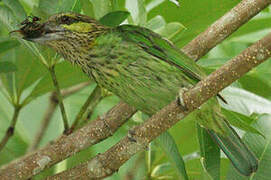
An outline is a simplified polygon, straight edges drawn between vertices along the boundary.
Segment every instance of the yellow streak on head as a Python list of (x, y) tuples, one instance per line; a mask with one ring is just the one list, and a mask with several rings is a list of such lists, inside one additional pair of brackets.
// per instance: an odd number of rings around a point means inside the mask
[(72, 31), (81, 32), (90, 32), (92, 29), (92, 25), (90, 23), (82, 22), (78, 22), (68, 25), (64, 24), (60, 25), (67, 29)]

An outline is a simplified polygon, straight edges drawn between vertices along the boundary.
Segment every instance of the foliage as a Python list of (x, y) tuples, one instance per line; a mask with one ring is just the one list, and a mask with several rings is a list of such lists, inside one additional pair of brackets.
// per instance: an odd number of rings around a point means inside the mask
[[(8, 32), (17, 28), (20, 21), (30, 14), (41, 16), (43, 19), (54, 13), (66, 11), (80, 12), (95, 17), (107, 25), (115, 26), (123, 22), (147, 27), (169, 39), (180, 48), (209, 26), (213, 22), (239, 2), (235, 1), (220, 0), (218, 5), (217, 0), (170, 0), (48, 0), (3, 0), (0, 5), (0, 138), (2, 138), (11, 121), (13, 107), (19, 104), (24, 105), (16, 127), (15, 134), (0, 155), (0, 166), (23, 155), (31, 144), (41, 124), (41, 119), (48, 104), (48, 96), (54, 89), (49, 72), (47, 70), (48, 66), (56, 63), (56, 72), (61, 88), (70, 87), (81, 82), (89, 81), (87, 77), (77, 68), (66, 62), (52, 52), (25, 41), (19, 41), (9, 36)], [(204, 151), (207, 155), (208, 163), (204, 163), (200, 157), (200, 145), (206, 136), (198, 130), (194, 123), (193, 114), (177, 124), (158, 142), (151, 143), (149, 149), (143, 156), (137, 155), (126, 163), (118, 172), (108, 179), (124, 179), (133, 167), (141, 167), (132, 171), (135, 179), (141, 179), (145, 176), (151, 179), (175, 179), (182, 176), (186, 180), (186, 173), (189, 179), (248, 179), (241, 176), (231, 167), (230, 163), (222, 153), (220, 162), (217, 155), (212, 158), (213, 149), (208, 149)], [(271, 77), (270, 61), (267, 61), (246, 75), (222, 92), (223, 96), (227, 99), (228, 104), (224, 105), (226, 118), (235, 117), (231, 124), (237, 127), (248, 145), (259, 156), (259, 171), (249, 179), (262, 179), (270, 177), (270, 157), (271, 149), (270, 145), (271, 109)], [(215, 48), (198, 62), (208, 68), (210, 72), (222, 65), (251, 44), (265, 35), (270, 29), (271, 16), (270, 9), (266, 9), (242, 27), (229, 38)], [(35, 179), (41, 179), (50, 174), (64, 170), (88, 159), (98, 153), (103, 152), (114, 144), (127, 133), (127, 129), (137, 124), (143, 119), (142, 114), (138, 113), (112, 137), (76, 155), (35, 177)], [(64, 101), (69, 120), (74, 119), (80, 108), (90, 92), (94, 89), (95, 85), (91, 83), (89, 87), (73, 95)], [(42, 141), (42, 146), (59, 136), (63, 130), (60, 113), (56, 112)], [(118, 102), (118, 97), (110, 96), (103, 99), (94, 110), (91, 119), (101, 115)], [(147, 161), (138, 161), (139, 158), (145, 158)], [(197, 132), (201, 134), (198, 140)], [(211, 169), (220, 168), (220, 175), (218, 170)], [(212, 146), (212, 142), (207, 142)]]

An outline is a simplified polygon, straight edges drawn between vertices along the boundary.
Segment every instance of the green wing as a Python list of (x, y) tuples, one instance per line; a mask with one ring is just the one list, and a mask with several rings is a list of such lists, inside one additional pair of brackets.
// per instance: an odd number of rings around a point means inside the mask
[(156, 33), (148, 29), (142, 27), (130, 25), (124, 25), (117, 27), (117, 29), (125, 40), (130, 41), (135, 43), (147, 52), (152, 55), (168, 63), (177, 67), (185, 73), (189, 77), (195, 81), (195, 83), (202, 79), (206, 76), (202, 69), (192, 60), (188, 57), (170, 42)]

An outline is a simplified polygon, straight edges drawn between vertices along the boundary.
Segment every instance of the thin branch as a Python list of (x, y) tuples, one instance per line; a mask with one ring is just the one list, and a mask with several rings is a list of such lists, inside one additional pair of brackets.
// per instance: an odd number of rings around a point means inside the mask
[(56, 76), (54, 67), (56, 66), (53, 65), (48, 69), (51, 75), (53, 82), (54, 85), (56, 90), (57, 97), (59, 104), (62, 116), (63, 123), (64, 127), (64, 133), (67, 134), (68, 134), (69, 127), (68, 122), (67, 115), (65, 111), (63, 100), (62, 93), (61, 95), (60, 89)]
[(181, 50), (185, 53), (190, 57), (195, 60), (197, 60), (201, 57), (207, 53), (214, 47), (225, 39), (239, 28), (271, 3), (271, 0), (243, 0), (237, 5), (232, 9), (215, 22), (206, 30), (194, 39)]
[(61, 95), (62, 93), (63, 98), (65, 98), (81, 90), (89, 85), (90, 85), (91, 81), (87, 81), (89, 82), (84, 82), (73, 86), (65, 89), (63, 90), (61, 90)]
[(5, 146), (11, 137), (13, 136), (16, 123), (17, 123), (19, 113), (21, 109), (21, 106), (19, 105), (14, 105), (14, 111), (11, 123), (5, 134), (5, 135), (2, 139), (0, 143), (0, 151), (2, 151), (2, 150)]
[(98, 118), (80, 129), (69, 135), (70, 136), (63, 135), (57, 140), (52, 144), (50, 144), (43, 148), (37, 151), (31, 153), (25, 156), (19, 160), (14, 161), (0, 168), (0, 179), (6, 180), (17, 179), (27, 179), (37, 174), (46, 168), (50, 167), (58, 162), (71, 156), (80, 151), (105, 139), (110, 136), (124, 123), (136, 112), (136, 109), (122, 102), (121, 102), (106, 113), (102, 118)]
[(62, 179), (74, 179), (78, 178), (83, 179), (99, 179), (107, 177), (111, 175), (115, 172), (128, 160), (135, 154), (144, 150), (150, 142), (171, 127), (205, 102), (210, 98), (216, 95), (220, 91), (235, 81), (249, 71), (269, 58), (271, 54), (271, 33), (270, 33), (259, 41), (248, 48), (240, 54), (214, 72), (205, 79), (201, 81), (194, 87), (183, 95), (183, 97), (187, 110), (188, 111), (183, 111), (183, 110), (177, 101), (174, 101), (155, 114), (149, 119), (142, 124), (134, 128), (129, 132), (132, 132), (125, 137), (103, 154), (99, 154), (92, 159), (71, 169), (47, 178), (47, 180)]
[(51, 93), (49, 104), (47, 109), (46, 110), (42, 120), (40, 128), (32, 144), (28, 150), (30, 152), (38, 148), (39, 145), (48, 127), (49, 123), (52, 118), (53, 115), (56, 110), (57, 104), (58, 106), (58, 101), (52, 100), (54, 99), (53, 97), (55, 93)]
[[(49, 104), (47, 109), (46, 110), (42, 120), (40, 128), (37, 134), (34, 139), (33, 143), (32, 144), (28, 150), (28, 152), (30, 152), (38, 148), (39, 145), (46, 131), (58, 104), (58, 100), (57, 97), (56, 92), (52, 92), (50, 97), (49, 100)], [(63, 98), (65, 98), (81, 90), (90, 84), (90, 82), (84, 82), (79, 84), (78, 84), (68, 88), (61, 91)]]
[(82, 118), (84, 114), (87, 110), (89, 108), (93, 109), (101, 99), (102, 97), (101, 88), (98, 86), (96, 86), (92, 93), (90, 95), (87, 99), (83, 106), (81, 108), (75, 119), (75, 120), (70, 129), (71, 132), (77, 128), (79, 123)]
[[(93, 140), (92, 134), (95, 133), (97, 134), (93, 137), (100, 136), (105, 133), (98, 131), (103, 124), (104, 123), (98, 123), (96, 120), (81, 128), (87, 131), (80, 145), (82, 146), (77, 146), (78, 144), (74, 144), (73, 140), (77, 141), (77, 139), (81, 140), (80, 136), (81, 129), (80, 129), (69, 136), (62, 136), (59, 140), (54, 143), (43, 148), (36, 152), (31, 153), (20, 159), (12, 162), (4, 166), (0, 170), (0, 179), (26, 179), (40, 172), (44, 169), (50, 167), (56, 163), (72, 155), (77, 152), (100, 141)], [(124, 118), (121, 120), (126, 121), (130, 115), (132, 115), (136, 110), (130, 106), (126, 104), (123, 106), (118, 105), (113, 108), (114, 110), (112, 116)], [(190, 43), (186, 46), (191, 47), (183, 52), (194, 55), (198, 52), (190, 53), (189, 50), (193, 51), (196, 49), (200, 49), (201, 47), (194, 43)], [(110, 121), (106, 117), (102, 118), (108, 122), (116, 121), (113, 127), (111, 124), (111, 128), (121, 126), (122, 121), (118, 121), (117, 122), (118, 118), (111, 118)], [(200, 53), (199, 52), (199, 55), (191, 57), (195, 60), (205, 54)], [(40, 166), (37, 162), (44, 162), (45, 159), (46, 164), (44, 166)], [(239, 17), (237, 13), (236, 18), (239, 19), (246, 18), (245, 16)], [(246, 6), (249, 6), (249, 4), (245, 4), (243, 8), (246, 12)], [(206, 43), (210, 40), (207, 39), (213, 36), (207, 36)], [(261, 7), (257, 7), (260, 12)], [(220, 26), (224, 27), (222, 22)], [(209, 47), (208, 46), (204, 46), (203, 48)], [(221, 42), (216, 41), (217, 44)], [(74, 139), (70, 138), (71, 135)], [(242, 0), (245, 2), (248, 0)], [(211, 38), (210, 41), (214, 41)], [(86, 136), (88, 132), (89, 136)], [(109, 137), (112, 134), (108, 134)], [(224, 39), (220, 39), (221, 41)], [(96, 127), (96, 125), (100, 125)], [(251, 0), (253, 2), (255, 1)]]

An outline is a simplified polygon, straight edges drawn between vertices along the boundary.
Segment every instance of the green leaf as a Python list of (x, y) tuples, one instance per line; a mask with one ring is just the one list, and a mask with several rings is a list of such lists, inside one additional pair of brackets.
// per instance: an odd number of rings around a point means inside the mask
[[(88, 81), (89, 79), (77, 66), (73, 66), (69, 63), (65, 61), (56, 65), (55, 69), (57, 77), (57, 79), (61, 88), (65, 88), (79, 83), (82, 82)], [(35, 98), (44, 94), (51, 91), (55, 90), (55, 88), (52, 82), (51, 76), (50, 76), (49, 72), (45, 72), (47, 73), (44, 73), (44, 77), (40, 80), (31, 93), (29, 97), (31, 98)]]
[(208, 133), (204, 128), (202, 128), (198, 125), (197, 124), (198, 130), (198, 137), (200, 146), (200, 150), (204, 168), (207, 173), (211, 176), (213, 180), (219, 180), (220, 178), (220, 150)]
[(242, 26), (231, 36), (230, 37), (229, 41), (242, 42), (247, 42), (252, 43), (260, 39), (266, 34), (269, 32), (270, 32), (271, 22), (271, 16), (270, 12), (262, 12), (260, 13), (249, 21), (243, 26)]
[(170, 179), (174, 178), (169, 175), (169, 174), (172, 168), (171, 164), (169, 163), (162, 163), (164, 164), (160, 164), (154, 167), (151, 173), (151, 178), (157, 179), (161, 179), (161, 178), (166, 176), (164, 175), (167, 175), (167, 179)]
[(94, 8), (92, 2), (89, 0), (80, 0), (84, 14), (85, 14), (93, 18), (95, 17), (94, 12)]
[(9, 38), (2, 38), (1, 36), (0, 41), (0, 53), (2, 53), (16, 47), (20, 45), (20, 44), (17, 40), (13, 40)]
[[(0, 6), (0, 20), (10, 31), (18, 29), (17, 25), (18, 23), (18, 21), (17, 21), (12, 13), (12, 12), (8, 7), (4, 6)], [(18, 39), (18, 41), (25, 45), (28, 48), (44, 63), (42, 64), (47, 64), (46, 60), (44, 59), (43, 55), (40, 51), (34, 44), (21, 39)]]
[(71, 9), (71, 11), (78, 13), (82, 12), (81, 11), (81, 4), (80, 0), (75, 0), (73, 5)]
[(10, 62), (0, 62), (0, 73), (6, 73), (13, 72), (17, 70), (16, 65)]
[(24, 9), (18, 0), (3, 0), (4, 4), (10, 8), (16, 17), (19, 21), (23, 21), (26, 17), (27, 16), (25, 11)]
[(147, 1), (146, 8), (147, 12), (149, 12), (149, 11), (157, 6), (165, 1), (166, 0), (147, 0), (146, 3)]
[(99, 19), (108, 13), (112, 11), (112, 4), (110, 0), (91, 0), (92, 4), (93, 4), (95, 17), (93, 18), (98, 19)]
[(1, 61), (1, 59), (7, 61), (7, 62), (15, 64), (18, 70), (14, 73), (10, 73), (6, 74), (3, 76), (1, 76), (1, 80), (2, 80), (4, 85), (8, 91), (11, 97), (15, 98), (15, 97), (19, 98), (25, 89), (32, 85), (35, 82), (40, 78), (41, 78), (46, 71), (45, 67), (39, 62), (35, 56), (22, 46), (17, 48), (12, 51), (10, 51), (0, 58)]
[(40, 0), (39, 5), (39, 9), (44, 12), (47, 16), (52, 15), (56, 13), (72, 11), (79, 11), (77, 10), (79, 9), (75, 8), (78, 2), (78, 0), (53, 0), (55, 1), (49, 0)]
[[(26, 151), (29, 140), (28, 142), (25, 138), (25, 136), (26, 136), (22, 130), (20, 125), (16, 125), (15, 133), (6, 145), (4, 149), (0, 152), (0, 158), (1, 156), (0, 162), (0, 166), (1, 166), (10, 162), (11, 161), (24, 155)], [(0, 138), (2, 138), (6, 132), (11, 120), (13, 112), (13, 108), (7, 100), (3, 95), (4, 94), (0, 93), (0, 123), (1, 121), (0, 130)]]
[(14, 16), (11, 10), (11, 9), (6, 6), (0, 6), (0, 21), (10, 30), (15, 30), (17, 27), (18, 22)]
[(133, 21), (136, 25), (145, 26), (145, 25), (147, 21), (147, 13), (144, 4), (144, 0), (126, 0), (126, 7), (131, 14)]
[(234, 126), (247, 132), (255, 133), (264, 137), (264, 135), (258, 130), (254, 128), (251, 124), (251, 123), (255, 120), (249, 117), (236, 112), (225, 110), (227, 109), (222, 109), (223, 114), (225, 115), (227, 120)]
[(162, 134), (157, 138), (157, 142), (158, 142), (160, 147), (162, 148), (172, 165), (177, 171), (178, 176), (183, 179), (188, 180), (188, 177), (186, 171), (184, 162), (179, 152), (176, 144), (172, 136), (167, 132), (166, 132)]
[(112, 27), (115, 27), (122, 23), (130, 14), (129, 12), (125, 11), (113, 11), (115, 12), (111, 12), (102, 17), (99, 21), (101, 24)]
[(255, 154), (258, 157), (259, 163), (257, 172), (251, 175), (251, 177), (245, 177), (240, 175), (231, 165), (229, 171), (228, 170), (227, 180), (269, 180), (271, 176), (270, 156), (271, 152), (271, 130), (270, 132), (271, 126), (271, 115), (269, 114), (264, 114), (266, 115), (262, 115), (254, 125), (255, 128), (260, 129), (260, 131), (264, 133), (265, 139), (261, 136), (251, 133), (247, 132), (243, 137), (244, 141)]
[(200, 0), (180, 0), (180, 6), (176, 6), (176, 4), (168, 1), (165, 1), (149, 11), (148, 18), (152, 18), (158, 15), (163, 16), (167, 22), (179, 22), (184, 25), (188, 29), (183, 33), (182, 38), (175, 42), (178, 47), (182, 47), (194, 38), (203, 31), (211, 24), (223, 15), (238, 3), (240, 1), (219, 0), (219, 6), (217, 0), (210, 0), (206, 1)]
[(158, 15), (158, 16), (155, 17), (149, 20), (146, 25), (146, 28), (148, 28), (158, 33), (159, 29), (164, 28), (166, 24), (166, 23), (163, 17)]
[(165, 27), (159, 30), (158, 29), (158, 33), (167, 38), (173, 42), (177, 42), (182, 35), (185, 31), (186, 30), (185, 25), (184, 27), (181, 23), (177, 22), (171, 22), (173, 23), (168, 23)]
[(254, 94), (242, 89), (234, 87), (229, 87), (222, 91), (221, 95), (225, 98), (228, 103), (229, 104), (220, 104), (226, 109), (246, 115), (250, 116), (251, 114), (256, 113), (258, 114), (267, 113), (271, 114), (271, 103), (270, 101), (255, 94)]

